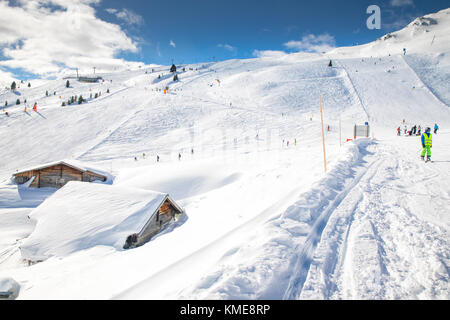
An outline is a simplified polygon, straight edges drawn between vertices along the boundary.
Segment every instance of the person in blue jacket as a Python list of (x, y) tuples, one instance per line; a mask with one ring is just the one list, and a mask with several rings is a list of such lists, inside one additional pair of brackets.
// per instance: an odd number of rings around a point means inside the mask
[(421, 138), (422, 145), (423, 149), (421, 156), (421, 157), (423, 161), (426, 154), (427, 156), (427, 161), (431, 161), (431, 155), (432, 141), (432, 137), (431, 130), (428, 126), (423, 134)]
[(437, 134), (437, 132), (439, 128), (440, 127), (436, 124), (438, 123), (435, 123), (434, 130), (434, 134)]

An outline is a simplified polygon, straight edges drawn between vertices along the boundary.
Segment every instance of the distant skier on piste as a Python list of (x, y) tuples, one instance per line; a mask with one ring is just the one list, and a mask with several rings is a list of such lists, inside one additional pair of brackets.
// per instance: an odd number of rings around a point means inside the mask
[(428, 126), (425, 131), (421, 138), (421, 139), (423, 150), (421, 155), (421, 159), (424, 160), (425, 155), (427, 155), (427, 159), (426, 162), (431, 161), (431, 155), (432, 141), (432, 137), (431, 130)]
[(434, 130), (434, 134), (437, 134), (437, 132), (439, 128), (440, 127), (436, 124), (438, 123), (435, 123)]

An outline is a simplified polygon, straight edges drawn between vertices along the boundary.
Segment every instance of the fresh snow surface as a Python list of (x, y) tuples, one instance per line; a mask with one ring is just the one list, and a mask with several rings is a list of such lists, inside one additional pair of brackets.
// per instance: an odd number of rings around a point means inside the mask
[(121, 250), (128, 236), (140, 232), (166, 198), (166, 194), (133, 188), (112, 186), (95, 183), (73, 182), (66, 185), (50, 197), (28, 216), (37, 223), (34, 231), (23, 243), (20, 247), (23, 258), (34, 261), (44, 260), (51, 256), (64, 257), (76, 252), (99, 245), (108, 246)]
[[(324, 55), (298, 53), (277, 57), (188, 65), (178, 71), (180, 82), (172, 82), (168, 65), (101, 75), (106, 81), (88, 85), (71, 79), (71, 88), (65, 88), (65, 80), (39, 80), (14, 92), (1, 91), (0, 106), (8, 99), (8, 117), (0, 110), (1, 159), (0, 172), (0, 279), (11, 279), (20, 285), (19, 299), (450, 299), (449, 273), (450, 267), (450, 95), (450, 8), (418, 20), (388, 39), (357, 47), (337, 49)], [(95, 207), (90, 218), (106, 222), (115, 217), (138, 211), (150, 190), (169, 194), (185, 211), (189, 218), (180, 225), (169, 228), (140, 248), (125, 251), (117, 245), (121, 229), (105, 238), (88, 238), (85, 232), (91, 226), (80, 220), (64, 220), (77, 207)], [(71, 158), (87, 166), (102, 168), (113, 175), (112, 185), (70, 183), (67, 190), (33, 189), (13, 184), (10, 176), (19, 169)], [(433, 127), (436, 121), (441, 129), (433, 137), (432, 164), (420, 161), (420, 136), (395, 135), (404, 118), (407, 126)], [(19, 250), (37, 242), (50, 251), (60, 253), (28, 267)], [(353, 126), (367, 121), (371, 124), (370, 137), (344, 142), (353, 138)], [(319, 94), (323, 100), (325, 131), (327, 174), (324, 169), (319, 106)], [(89, 101), (81, 105), (61, 106), (70, 96), (81, 95)], [(38, 102), (38, 112), (14, 104), (18, 97), (32, 105)], [(43, 220), (46, 226), (68, 224), (65, 230), (45, 230), (39, 225)], [(64, 208), (69, 198), (78, 200), (76, 206)], [(66, 230), (70, 231), (71, 243), (63, 241)], [(91, 100), (90, 95), (102, 91), (101, 97)], [(167, 85), (170, 89), (168, 95), (161, 92)]]

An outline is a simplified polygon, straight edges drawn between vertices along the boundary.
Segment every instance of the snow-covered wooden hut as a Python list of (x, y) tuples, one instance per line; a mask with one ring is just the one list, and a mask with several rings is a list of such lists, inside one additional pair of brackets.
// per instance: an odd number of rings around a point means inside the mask
[(112, 176), (105, 171), (88, 166), (78, 161), (72, 160), (64, 160), (55, 162), (43, 164), (31, 168), (19, 170), (13, 174), (14, 181), (18, 184), (26, 184), (30, 187), (35, 188), (42, 188), (46, 187), (55, 188), (60, 188), (70, 181), (75, 181), (92, 182), (96, 181), (105, 182), (112, 180)]
[(70, 182), (44, 201), (41, 205), (32, 211), (29, 216), (37, 222), (35, 230), (24, 242), (21, 247), (21, 253), (23, 258), (31, 262), (43, 261), (50, 257), (63, 257), (78, 251), (87, 249), (97, 246), (110, 246), (119, 250), (128, 249), (140, 246), (147, 242), (165, 227), (169, 227), (170, 223), (178, 221), (185, 215), (183, 209), (174, 202), (168, 194), (134, 188), (101, 184), (96, 183), (90, 184), (79, 182)]

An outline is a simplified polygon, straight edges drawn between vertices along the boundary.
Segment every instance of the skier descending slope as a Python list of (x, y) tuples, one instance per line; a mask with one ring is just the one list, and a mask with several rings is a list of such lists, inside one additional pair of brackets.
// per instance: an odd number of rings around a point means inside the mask
[(434, 130), (434, 134), (437, 134), (437, 132), (439, 128), (440, 127), (436, 124), (438, 123), (435, 123)]
[(424, 160), (425, 155), (427, 152), (427, 158), (426, 162), (431, 161), (431, 155), (432, 141), (432, 137), (431, 130), (428, 126), (425, 131), (421, 138), (422, 142), (423, 150), (421, 155), (421, 159)]

